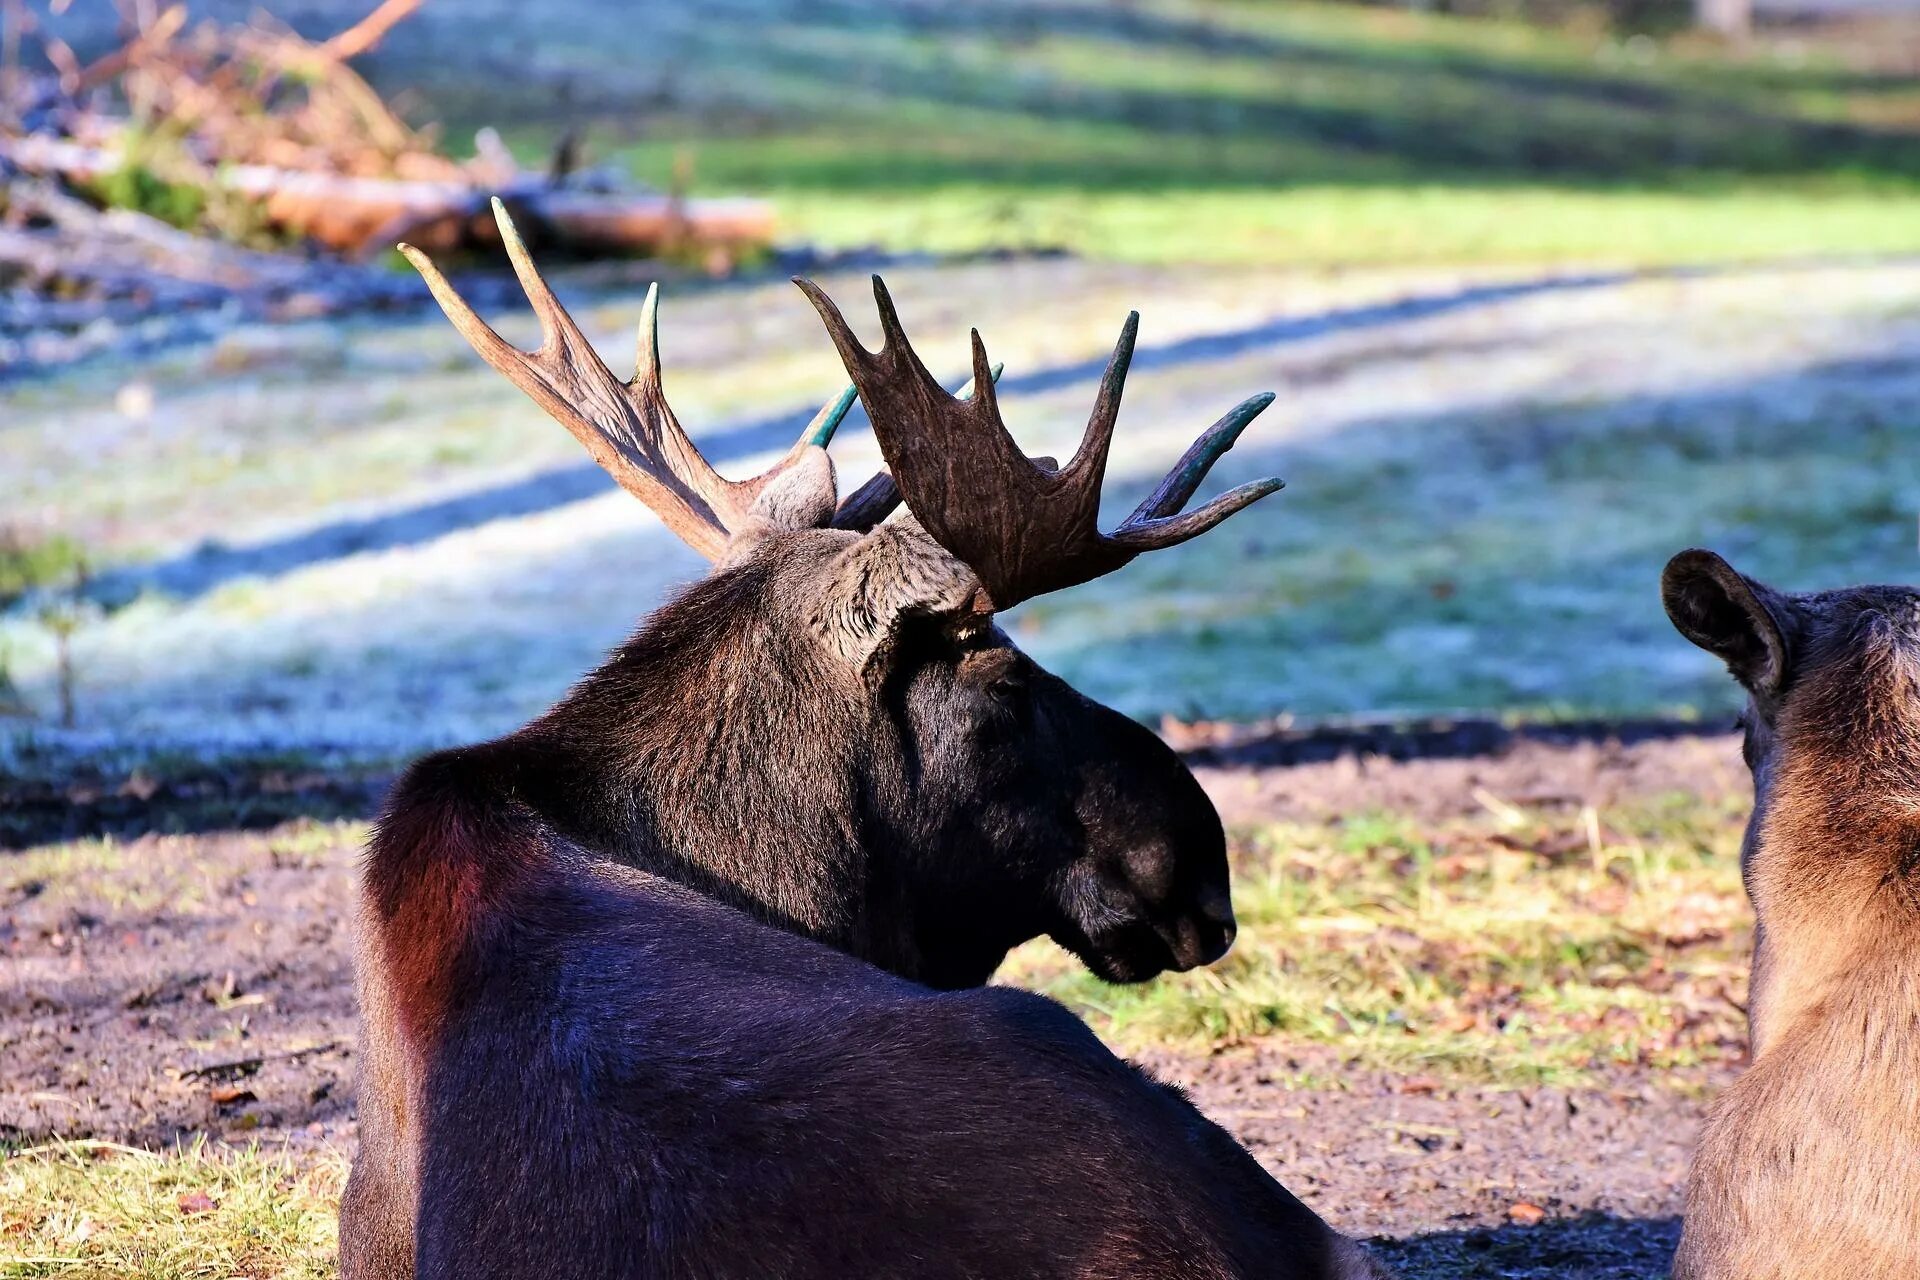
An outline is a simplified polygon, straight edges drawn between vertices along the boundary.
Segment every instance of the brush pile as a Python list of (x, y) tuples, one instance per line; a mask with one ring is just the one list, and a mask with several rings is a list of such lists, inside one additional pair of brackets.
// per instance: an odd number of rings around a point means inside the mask
[(410, 126), (351, 65), (424, 1), (385, 0), (361, 22), (323, 41), (310, 41), (261, 14), (243, 25), (189, 24), (185, 8), (125, 0), (119, 45), (85, 63), (24, 0), (0, 2), (0, 370), (55, 363), (106, 347), (135, 348), (247, 319), (300, 318), (419, 302), (418, 283), (376, 262), (402, 238), (441, 254), (488, 249), (497, 241), (486, 200), (500, 195), (533, 238), (571, 255), (675, 255), (721, 270), (772, 239), (771, 215), (759, 201), (700, 201), (635, 189), (606, 173), (578, 170), (571, 138), (542, 173), (523, 170), (492, 130), (482, 130), (470, 160), (446, 156), (435, 129)]

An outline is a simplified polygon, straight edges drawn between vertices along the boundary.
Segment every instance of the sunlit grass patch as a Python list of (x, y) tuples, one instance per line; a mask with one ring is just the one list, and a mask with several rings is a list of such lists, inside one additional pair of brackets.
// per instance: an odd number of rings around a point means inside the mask
[(1688, 797), (1621, 811), (1527, 812), (1497, 802), (1487, 817), (1424, 829), (1392, 816), (1363, 816), (1330, 826), (1274, 825), (1239, 839), (1235, 896), (1241, 929), (1233, 953), (1213, 968), (1124, 989), (1102, 985), (1053, 949), (1031, 947), (1015, 956), (1006, 976), (1064, 1000), (1123, 1050), (1164, 1043), (1200, 1049), (1266, 1038), (1328, 1044), (1373, 1066), (1500, 1083), (1577, 1082), (1613, 1064), (1675, 1070), (1729, 1058), (1741, 1046), (1748, 923), (1738, 873), (1739, 810)]
[(1702, 190), (1585, 189), (1541, 183), (1508, 185), (1371, 184), (1254, 188), (1196, 186), (1174, 191), (1067, 191), (960, 182), (914, 193), (790, 189), (773, 192), (785, 225), (795, 237), (827, 245), (964, 253), (1006, 248), (1063, 249), (1086, 256), (1146, 263), (1242, 263), (1311, 268), (1447, 263), (1661, 265), (1750, 262), (1827, 254), (1906, 254), (1920, 250), (1920, 197), (1904, 191), (1799, 191), (1750, 185)]
[[(104, 909), (122, 917), (164, 909), (187, 916), (204, 910), (221, 896), (235, 872), (231, 867), (211, 867), (195, 856), (195, 836), (151, 834), (133, 843), (105, 836), (31, 847), (0, 862), (0, 907), (35, 900), (43, 907), (69, 906), (90, 916)], [(371, 828), (364, 820), (321, 821), (301, 820), (265, 832), (243, 835), (256, 860), (272, 867), (316, 868), (329, 863), (343, 865), (364, 843)]]
[(0, 1276), (19, 1277), (267, 1278), (321, 1277), (333, 1275), (337, 1203), (347, 1170), (345, 1158), (332, 1154), (302, 1157), (200, 1143), (159, 1154), (107, 1142), (77, 1141), (46, 1144), (7, 1155), (0, 1167)]

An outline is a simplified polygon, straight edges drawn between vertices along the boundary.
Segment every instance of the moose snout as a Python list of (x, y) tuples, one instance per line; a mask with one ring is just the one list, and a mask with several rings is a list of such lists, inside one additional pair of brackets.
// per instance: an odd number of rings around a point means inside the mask
[(1229, 900), (1222, 896), (1201, 901), (1193, 912), (1182, 917), (1165, 936), (1176, 963), (1175, 967), (1182, 971), (1211, 964), (1223, 957), (1229, 950), (1237, 934), (1237, 926)]

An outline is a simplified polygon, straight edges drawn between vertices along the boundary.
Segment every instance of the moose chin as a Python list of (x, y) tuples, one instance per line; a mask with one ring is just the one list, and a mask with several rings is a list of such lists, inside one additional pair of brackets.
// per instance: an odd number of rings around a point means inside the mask
[(975, 334), (973, 395), (954, 397), (926, 373), (877, 279), (884, 348), (865, 351), (826, 295), (804, 281), (870, 415), (889, 468), (841, 503), (825, 444), (837, 419), (831, 405), (773, 467), (746, 482), (718, 476), (679, 426), (662, 393), (650, 293), (634, 379), (618, 381), (543, 282), (502, 209), (500, 230), (545, 334), (532, 354), (502, 342), (419, 253), (407, 250), (449, 316), (480, 354), (572, 432), (613, 477), (715, 565), (554, 708), (507, 738), (422, 759), (396, 786), (366, 854), (359, 904), (360, 1146), (341, 1210), (341, 1263), (346, 1280), (405, 1277), (875, 1276), (1362, 1277), (1381, 1274), (1182, 1097), (1109, 1053), (1080, 1021), (1048, 999), (983, 984), (1013, 945), (1051, 935), (1104, 977), (1129, 981), (1217, 960), (1234, 938), (1225, 843), (1213, 806), (1175, 755), (1146, 729), (1077, 693), (1020, 652), (994, 622), (999, 610), (1116, 570), (1139, 554), (1189, 540), (1279, 487), (1261, 480), (1182, 513), (1209, 468), (1271, 397), (1246, 400), (1205, 433), (1146, 501), (1110, 534), (1097, 527), (1101, 484), (1137, 322), (1128, 319), (1078, 453), (1064, 468), (1022, 454), (1000, 421), (992, 370)]

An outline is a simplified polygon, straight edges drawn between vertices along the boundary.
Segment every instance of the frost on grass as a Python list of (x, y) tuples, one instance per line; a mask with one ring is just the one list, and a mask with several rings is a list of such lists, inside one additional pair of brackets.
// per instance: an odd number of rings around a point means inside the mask
[[(1912, 577), (1915, 511), (1920, 509), (1920, 267), (1893, 265), (1766, 270), (1609, 284), (1571, 278), (1493, 299), (1455, 275), (1173, 271), (1063, 262), (902, 270), (893, 283), (911, 330), (940, 373), (959, 372), (965, 324), (978, 323), (1008, 370), (1002, 404), (1030, 451), (1071, 452), (1119, 316), (1138, 305), (1146, 319), (1107, 487), (1117, 521), (1201, 428), (1245, 393), (1273, 387), (1282, 397), (1217, 469), (1208, 491), (1275, 472), (1290, 486), (1208, 536), (1077, 590), (1032, 602), (1007, 620), (1022, 643), (1088, 692), (1143, 718), (1500, 711), (1529, 714), (1724, 711), (1732, 692), (1707, 658), (1673, 637), (1656, 600), (1659, 566), (1678, 548), (1709, 544), (1785, 588)], [(160, 408), (143, 424), (115, 419), (101, 380), (36, 388), (0, 443), (0, 467), (28, 478), (27, 501), (120, 561), (131, 603), (73, 637), (78, 725), (68, 734), (47, 725), (58, 696), (52, 641), (30, 616), (0, 617), (0, 636), (39, 746), (299, 749), (384, 757), (504, 731), (546, 706), (701, 565), (631, 501), (594, 479), (568, 439), (442, 332), (425, 325), (345, 331), (325, 361), (224, 373), (180, 353), (152, 374)], [(842, 379), (814, 324), (784, 291), (756, 288), (678, 300), (664, 329), (669, 391), (725, 469), (743, 475)], [(609, 353), (625, 348), (631, 298), (584, 310)], [(870, 472), (872, 443), (854, 430), (836, 449), (848, 488)], [(242, 555), (194, 557), (209, 537)]]

